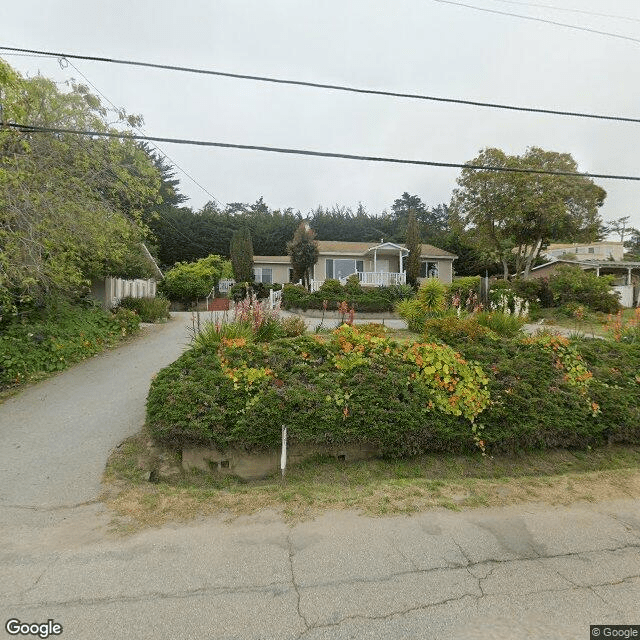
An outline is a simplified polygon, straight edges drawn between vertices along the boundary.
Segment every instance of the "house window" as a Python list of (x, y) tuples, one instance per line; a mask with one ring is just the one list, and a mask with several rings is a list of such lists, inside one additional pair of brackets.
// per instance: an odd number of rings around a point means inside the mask
[(328, 279), (332, 279), (334, 276), (334, 260), (332, 259), (326, 259), (325, 266), (325, 277)]
[(364, 261), (362, 260), (356, 260), (356, 271), (360, 273), (364, 272)]
[(588, 253), (590, 254), (594, 254), (595, 252), (595, 248), (593, 247), (589, 247), (588, 249)]
[(438, 277), (438, 263), (436, 262), (425, 261), (421, 261), (420, 277), (424, 278), (429, 277)]
[(293, 268), (289, 268), (288, 273), (289, 271), (289, 281), (290, 283), (294, 282), (294, 272)]
[(254, 278), (255, 282), (272, 283), (272, 268), (264, 268), (254, 267)]

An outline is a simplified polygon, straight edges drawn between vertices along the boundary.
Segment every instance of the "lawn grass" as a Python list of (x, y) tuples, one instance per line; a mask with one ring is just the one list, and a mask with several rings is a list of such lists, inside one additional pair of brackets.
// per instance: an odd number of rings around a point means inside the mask
[(266, 509), (278, 510), (286, 519), (309, 518), (327, 509), (353, 509), (367, 515), (409, 514), (434, 508), (463, 509), (533, 502), (565, 504), (580, 500), (591, 501), (640, 495), (640, 447), (611, 447), (582, 451), (555, 450), (494, 457), (433, 455), (404, 460), (374, 460), (350, 463), (327, 457), (316, 457), (289, 469), (283, 482), (278, 474), (260, 481), (247, 482), (235, 477), (198, 472), (177, 472), (178, 460), (164, 453), (164, 469), (173, 467), (174, 475), (149, 483), (149, 470), (157, 467), (160, 453), (151, 446), (149, 435), (143, 432), (126, 441), (111, 456), (106, 468), (104, 500), (115, 512), (115, 522), (121, 531), (133, 531), (145, 526), (158, 526), (171, 521), (185, 521), (204, 516), (221, 515), (233, 517)]

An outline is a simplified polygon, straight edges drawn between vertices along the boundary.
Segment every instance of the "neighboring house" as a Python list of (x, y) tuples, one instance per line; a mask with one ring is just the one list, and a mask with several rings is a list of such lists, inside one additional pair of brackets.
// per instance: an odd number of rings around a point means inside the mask
[(565, 258), (576, 255), (576, 260), (592, 260), (603, 261), (607, 260), (622, 261), (624, 258), (624, 247), (622, 242), (604, 241), (603, 242), (563, 244), (550, 244), (545, 250), (541, 251), (541, 257), (550, 260), (557, 258)]
[(590, 270), (595, 271), (596, 275), (612, 275), (616, 277), (613, 287), (620, 295), (620, 302), (625, 307), (640, 306), (640, 262), (601, 260), (585, 260), (555, 259), (543, 264), (532, 268), (528, 278), (547, 278), (555, 272), (562, 265), (568, 265), (577, 266), (584, 270)]
[[(375, 243), (364, 242), (318, 241), (319, 258), (313, 269), (313, 279), (316, 284), (330, 278), (345, 281), (351, 274), (357, 274), (363, 286), (376, 286), (402, 284), (406, 284), (405, 262), (409, 252), (405, 245), (388, 242)], [(445, 283), (451, 283), (453, 275), (453, 262), (457, 256), (441, 249), (423, 243), (421, 247), (421, 278), (437, 277)], [(257, 281), (286, 283), (292, 281), (292, 270), (289, 256), (254, 256), (254, 273)]]

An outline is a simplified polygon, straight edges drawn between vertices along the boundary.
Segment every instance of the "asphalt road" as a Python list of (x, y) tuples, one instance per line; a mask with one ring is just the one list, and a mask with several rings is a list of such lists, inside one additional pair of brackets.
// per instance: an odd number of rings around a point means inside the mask
[(335, 639), (358, 638), (493, 639), (589, 639), (589, 623), (640, 624), (640, 499), (560, 506), (534, 505), (457, 512), (433, 511), (409, 517), (366, 518), (350, 512), (331, 512), (291, 527), (272, 511), (227, 521), (222, 517), (148, 530), (126, 537), (109, 532), (110, 512), (97, 500), (100, 476), (110, 449), (141, 426), (150, 375), (180, 354), (188, 338), (184, 315), (168, 324), (150, 328), (146, 336), (24, 391), (0, 407), (0, 623), (12, 618), (29, 623), (51, 620), (63, 626), (62, 638), (84, 639)]

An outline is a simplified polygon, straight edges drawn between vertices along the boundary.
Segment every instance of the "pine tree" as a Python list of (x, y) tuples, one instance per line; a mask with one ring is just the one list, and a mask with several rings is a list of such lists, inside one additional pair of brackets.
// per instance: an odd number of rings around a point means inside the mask
[(230, 247), (230, 254), (234, 275), (236, 282), (254, 282), (253, 259), (253, 246), (250, 231), (246, 226), (242, 228), (234, 232), (231, 238)]

